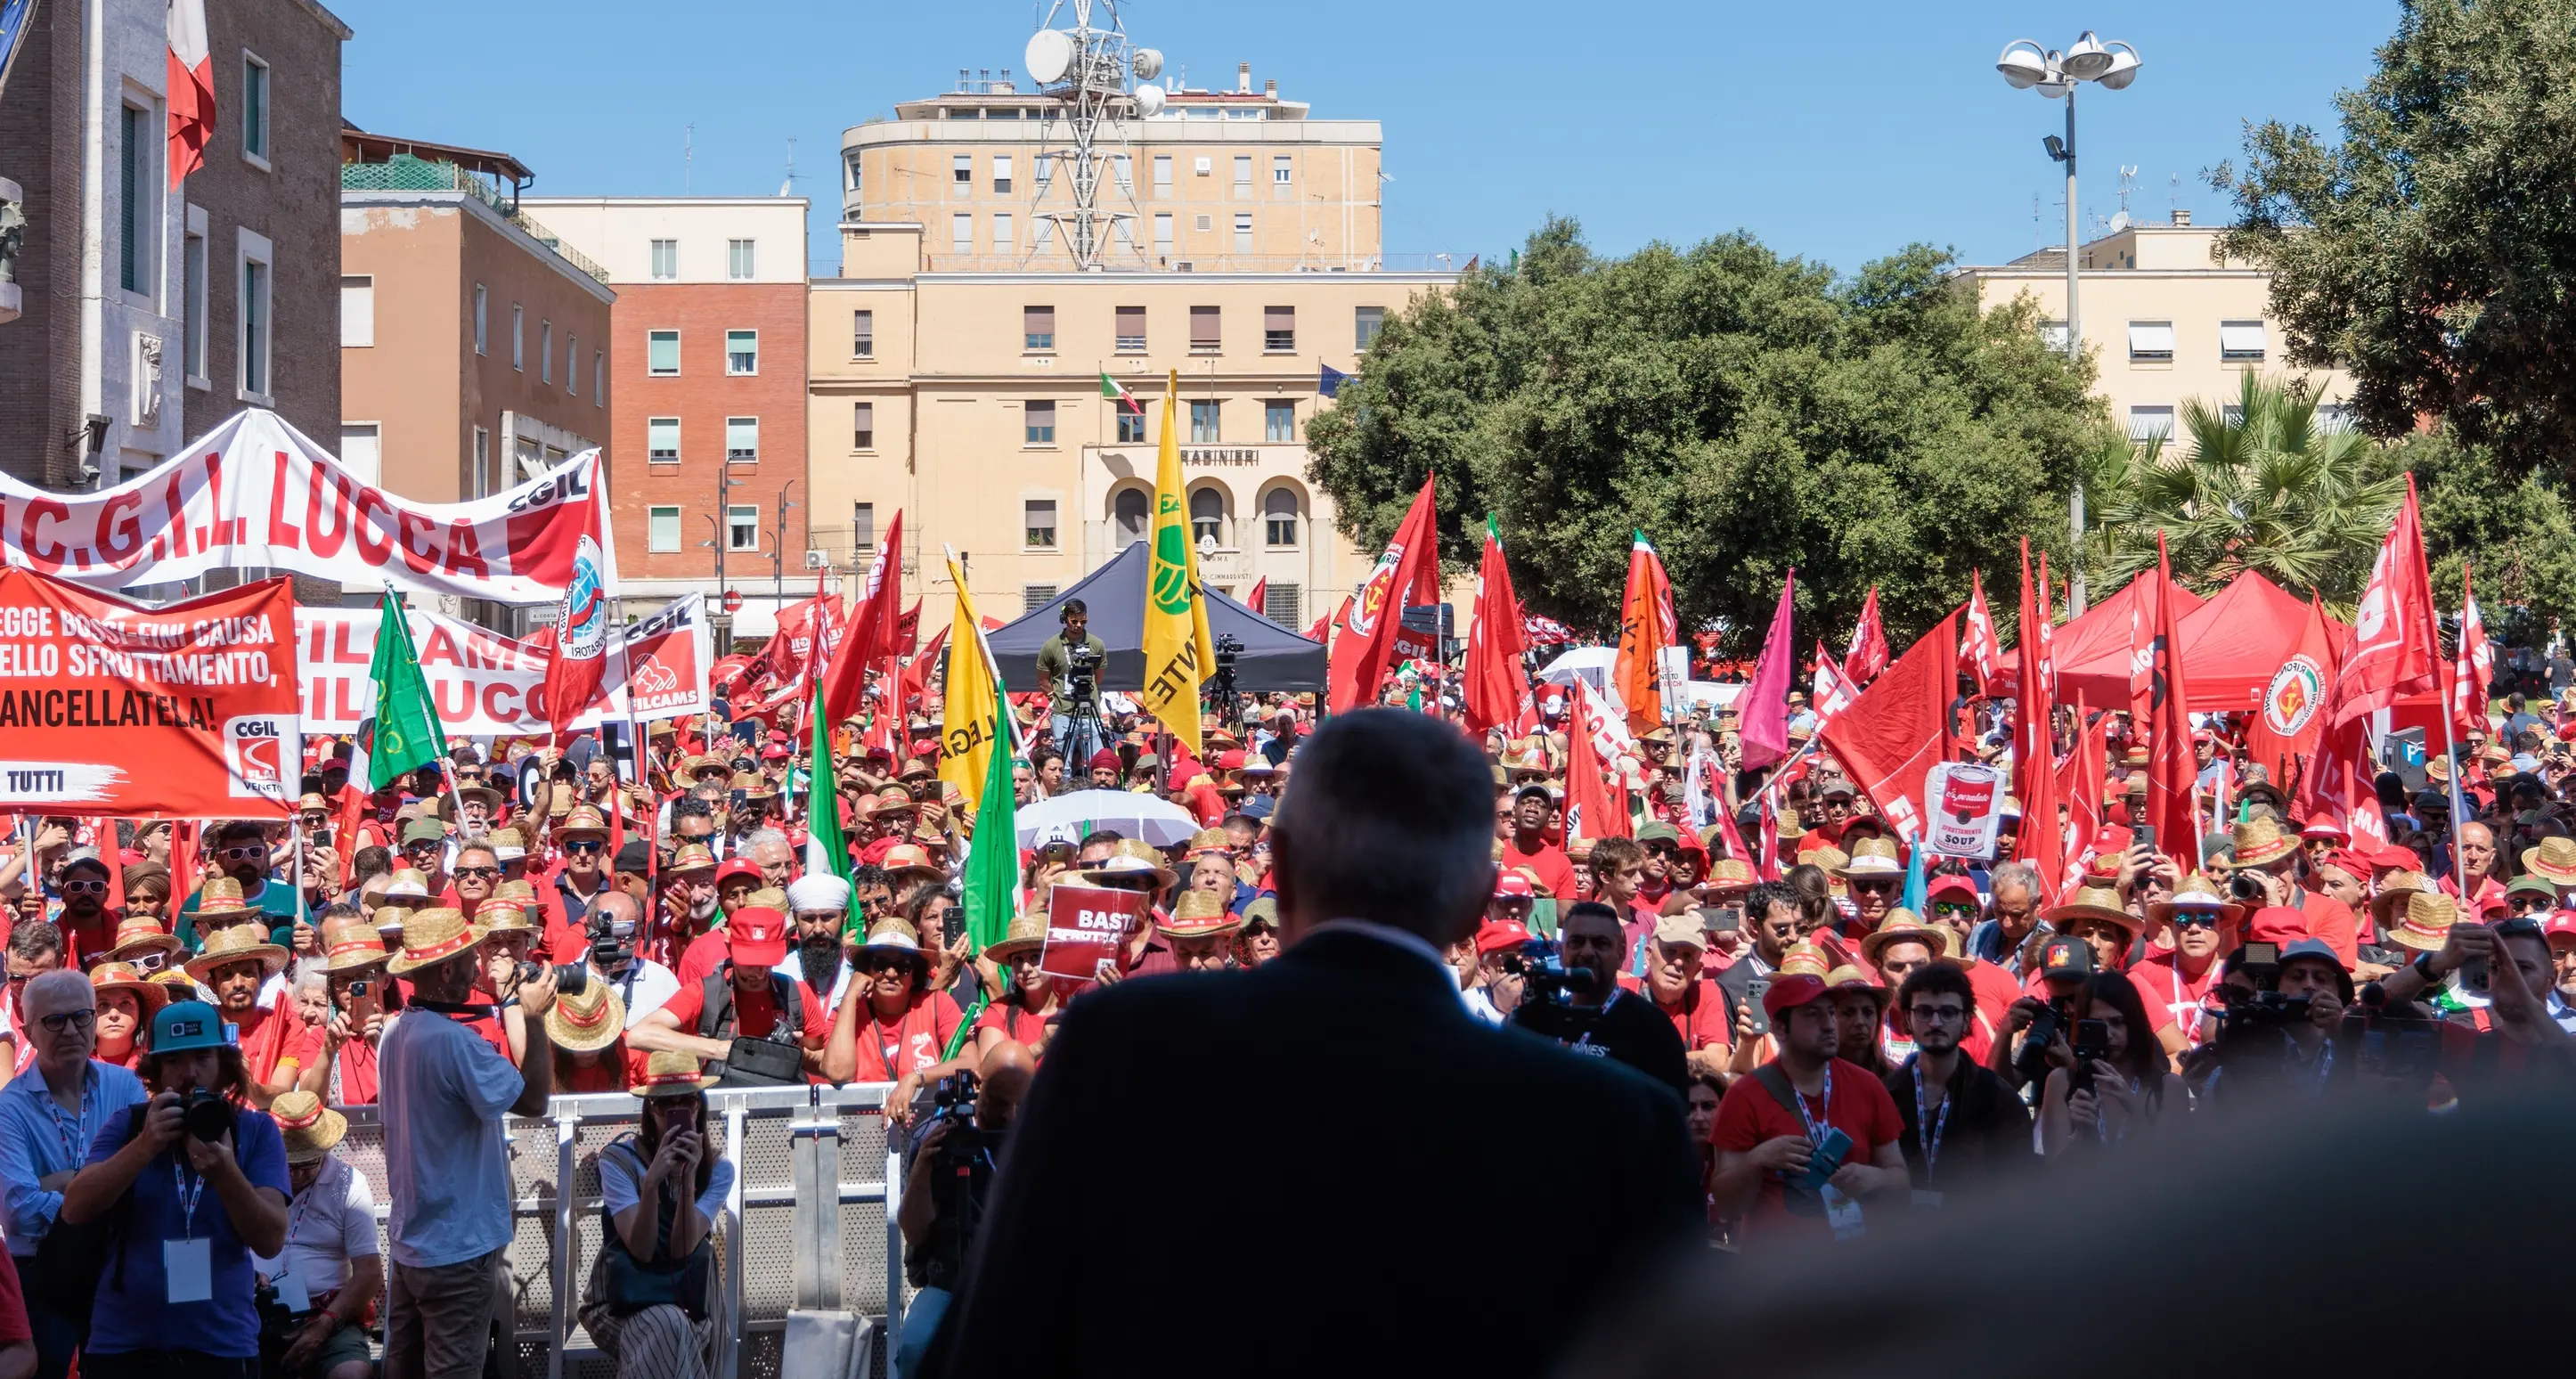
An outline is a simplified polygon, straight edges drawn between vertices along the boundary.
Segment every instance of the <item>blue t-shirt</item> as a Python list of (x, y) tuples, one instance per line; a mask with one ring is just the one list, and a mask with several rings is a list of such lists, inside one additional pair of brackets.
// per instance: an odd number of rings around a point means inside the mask
[[(253, 1253), (237, 1233), (213, 1185), (202, 1186), (189, 1228), (183, 1225), (181, 1187), (202, 1182), (186, 1165), (184, 1146), (176, 1145), (150, 1162), (135, 1179), (118, 1233), (116, 1250), (102, 1271), (87, 1349), (103, 1354), (145, 1350), (186, 1349), (224, 1358), (256, 1358), (259, 1353), (259, 1325), (254, 1303)], [(282, 1199), (291, 1195), (280, 1133), (270, 1115), (245, 1109), (239, 1113), (235, 1133), (236, 1159), (252, 1186), (274, 1189)], [(212, 1289), (208, 1301), (174, 1304), (167, 1302), (162, 1243), (187, 1236), (210, 1240)], [(105, 1123), (89, 1152), (90, 1165), (111, 1158), (129, 1142), (128, 1126), (142, 1106), (120, 1109)]]

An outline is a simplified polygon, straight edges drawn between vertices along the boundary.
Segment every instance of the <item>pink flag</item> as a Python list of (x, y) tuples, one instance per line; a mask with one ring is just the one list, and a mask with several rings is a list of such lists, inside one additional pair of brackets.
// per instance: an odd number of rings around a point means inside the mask
[(1785, 574), (1783, 588), (1752, 679), (1738, 702), (1742, 754), (1741, 769), (1752, 770), (1770, 765), (1786, 756), (1788, 720), (1787, 696), (1794, 677), (1795, 648), (1792, 628), (1795, 568)]

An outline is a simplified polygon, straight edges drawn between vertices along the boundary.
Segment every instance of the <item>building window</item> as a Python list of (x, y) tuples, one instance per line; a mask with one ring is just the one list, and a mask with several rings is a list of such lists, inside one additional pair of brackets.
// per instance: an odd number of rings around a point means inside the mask
[(1384, 329), (1385, 309), (1380, 306), (1362, 306), (1355, 309), (1355, 351), (1364, 353)]
[(522, 306), (514, 303), (512, 309), (512, 343), (511, 360), (514, 370), (524, 371), (524, 310)]
[(1302, 630), (1302, 587), (1295, 584), (1280, 584), (1274, 582), (1268, 586), (1265, 596), (1264, 616), (1278, 625), (1293, 630)]
[(1292, 161), (1289, 155), (1275, 155), (1273, 161), (1273, 183), (1275, 187), (1285, 188), (1292, 184)]
[(156, 298), (161, 284), (155, 247), (160, 186), (153, 170), (153, 151), (157, 141), (151, 112), (131, 105), (121, 106), (119, 174), (119, 273), (122, 290)]
[(1007, 258), (1014, 252), (1015, 231), (1014, 218), (1010, 213), (996, 213), (993, 217), (993, 254)]
[(952, 157), (952, 193), (961, 198), (970, 198), (973, 194), (973, 172), (971, 155), (959, 154)]
[(565, 378), (566, 392), (568, 396), (579, 397), (578, 336), (568, 333), (565, 356), (566, 374)]
[(1132, 162), (1127, 154), (1117, 154), (1112, 157), (1111, 164), (1114, 180), (1119, 191), (1132, 196)]
[(853, 448), (862, 451), (874, 450), (873, 402), (861, 401), (854, 403)]
[(2133, 321), (2128, 324), (2130, 362), (2135, 363), (2171, 363), (2174, 357), (2175, 337), (2171, 322), (2147, 322)]
[(648, 551), (654, 553), (677, 553), (681, 548), (681, 509), (675, 505), (656, 505), (649, 509), (648, 532)]
[(730, 239), (728, 243), (728, 271), (730, 280), (747, 281), (754, 279), (756, 272), (755, 240), (749, 239)]
[(1156, 254), (1161, 258), (1168, 259), (1172, 253), (1174, 238), (1174, 216), (1169, 213), (1156, 213), (1154, 217), (1154, 237)]
[(873, 314), (871, 310), (853, 310), (853, 340), (852, 353), (854, 358), (873, 358)]
[(592, 387), (594, 407), (605, 407), (606, 382), (604, 350), (595, 349), (593, 354)]
[(1201, 177), (1206, 177), (1210, 175), (1212, 168), (1212, 159), (1208, 156), (1201, 155), (1194, 158), (1193, 166), (1194, 176)]
[(759, 508), (749, 505), (732, 505), (727, 508), (727, 536), (728, 550), (737, 552), (759, 550)]
[(676, 417), (651, 417), (647, 421), (648, 463), (677, 463), (680, 459), (681, 419)]
[(1216, 306), (1192, 306), (1191, 311), (1191, 328), (1190, 347), (1192, 353), (1212, 354), (1219, 352), (1221, 340), (1221, 309)]
[(844, 154), (846, 190), (855, 196), (862, 192), (862, 163), (860, 150), (849, 150)]
[(1264, 440), (1273, 443), (1286, 443), (1295, 441), (1295, 401), (1272, 399), (1264, 402)]
[(1172, 195), (1173, 175), (1173, 158), (1168, 155), (1156, 155), (1153, 160), (1153, 185), (1155, 195), (1159, 198), (1168, 198)]
[(1249, 254), (1253, 248), (1253, 216), (1249, 213), (1240, 213), (1235, 216), (1233, 238), (1234, 252), (1238, 254)]
[(755, 417), (728, 417), (726, 423), (727, 462), (732, 463), (753, 463), (759, 459), (759, 419)]
[(1147, 533), (1150, 517), (1150, 501), (1147, 490), (1129, 486), (1118, 491), (1112, 500), (1112, 518), (1115, 538), (1120, 549), (1144, 539)]
[(2356, 426), (2353, 410), (2349, 404), (2328, 403), (2318, 405), (2313, 414), (2313, 428), (2323, 434), (2339, 434), (2353, 430)]
[(1285, 486), (1272, 488), (1263, 498), (1263, 513), (1266, 544), (1271, 547), (1293, 547), (1298, 544), (1299, 512), (1297, 494)]
[(1119, 306), (1114, 309), (1114, 348), (1121, 353), (1143, 353), (1146, 348), (1146, 309), (1141, 306)]
[(1058, 586), (1051, 584), (1028, 584), (1023, 586), (1023, 617), (1036, 613), (1057, 598)]
[(473, 287), (472, 304), (474, 349), (477, 356), (487, 355), (487, 293), (483, 284), (478, 283)]
[(270, 156), (270, 69), (264, 61), (246, 52), (243, 59), (242, 106), (242, 150), (247, 157), (264, 167)]
[(652, 376), (677, 376), (680, 372), (680, 332), (675, 329), (657, 329), (648, 332), (648, 373)]
[(759, 370), (758, 332), (754, 330), (728, 330), (726, 338), (727, 373), (734, 376), (756, 375)]
[(381, 445), (380, 426), (373, 423), (357, 423), (343, 422), (338, 456), (344, 468), (370, 488), (380, 483), (381, 472)]
[(1024, 404), (1024, 444), (1031, 446), (1053, 446), (1056, 438), (1056, 404), (1051, 400), (1030, 400)]
[(1247, 199), (1252, 195), (1253, 173), (1253, 158), (1247, 154), (1233, 157), (1233, 181), (1237, 199)]
[(1212, 541), (1220, 546), (1224, 546), (1224, 496), (1215, 488), (1201, 488), (1189, 494), (1189, 506), (1192, 542), (1198, 544)]
[(1032, 352), (1052, 352), (1055, 347), (1055, 320), (1053, 306), (1025, 306), (1023, 310), (1024, 322), (1024, 350)]
[(992, 179), (993, 192), (997, 195), (1010, 195), (1013, 189), (1013, 159), (1006, 155), (998, 155), (993, 158)]
[(540, 364), (541, 382), (550, 384), (552, 380), (553, 338), (551, 320), (541, 320), (540, 335)]
[(1189, 403), (1190, 430), (1189, 441), (1194, 444), (1214, 444), (1220, 441), (1220, 402), (1213, 400), (1194, 400)]
[(676, 281), (678, 276), (677, 257), (677, 241), (673, 239), (652, 239), (650, 243), (650, 276), (653, 281), (664, 282)]
[(478, 498), (486, 495), (490, 488), (488, 474), (490, 446), (490, 433), (486, 428), (478, 426), (473, 429), (470, 460), (471, 468), (469, 487), (472, 496)]
[(1057, 504), (1053, 499), (1045, 500), (1025, 500), (1024, 505), (1024, 546), (1030, 549), (1051, 550), (1057, 548)]
[(867, 551), (875, 548), (873, 503), (853, 503), (852, 537), (854, 550)]
[(1140, 412), (1129, 412), (1122, 409), (1116, 415), (1116, 442), (1122, 444), (1143, 444), (1147, 442), (1145, 416)]
[(957, 213), (952, 216), (952, 254), (962, 256), (971, 254), (973, 247), (973, 216), (968, 213)]
[(2143, 443), (2155, 439), (2170, 439), (2174, 429), (2175, 409), (2172, 405), (2134, 405), (2129, 408), (2129, 432), (2132, 442)]
[(269, 240), (246, 229), (236, 231), (241, 254), (237, 306), (240, 392), (246, 397), (264, 399), (273, 392), (271, 349), (273, 333), (272, 302), (272, 250)]
[[(191, 225), (183, 242), (183, 309), (186, 315), (183, 325), (183, 347), (185, 371), (188, 378), (198, 381), (207, 378), (208, 288), (208, 240), (201, 227)], [(192, 220), (202, 213), (190, 207)]]
[(1055, 160), (1053, 156), (1041, 154), (1033, 158), (1034, 167), (1035, 195), (1038, 200), (1043, 200), (1051, 187), (1055, 170)]
[(2222, 321), (2219, 326), (2222, 361), (2233, 363), (2262, 363), (2266, 357), (2267, 343), (2265, 323), (2259, 320), (2244, 321)]
[(1213, 227), (1213, 218), (1211, 214), (1201, 213), (1193, 217), (1193, 230), (1200, 233), (1206, 233), (1211, 231)]
[(1295, 348), (1295, 310), (1293, 306), (1273, 306), (1265, 308), (1264, 349), (1270, 352), (1293, 352)]

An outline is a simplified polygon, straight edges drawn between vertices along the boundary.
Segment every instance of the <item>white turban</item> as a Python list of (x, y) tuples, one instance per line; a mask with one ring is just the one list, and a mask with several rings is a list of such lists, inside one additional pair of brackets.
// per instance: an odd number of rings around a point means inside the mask
[(833, 911), (846, 912), (852, 900), (852, 888), (847, 881), (828, 873), (814, 873), (799, 878), (786, 887), (790, 911), (798, 913)]

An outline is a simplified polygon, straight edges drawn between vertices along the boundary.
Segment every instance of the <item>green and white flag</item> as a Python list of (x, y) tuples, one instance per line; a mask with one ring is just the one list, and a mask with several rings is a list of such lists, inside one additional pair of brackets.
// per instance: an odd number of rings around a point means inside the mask
[[(807, 839), (804, 869), (808, 875), (834, 875), (846, 881), (851, 877), (852, 863), (840, 823), (837, 782), (832, 759), (830, 727), (824, 713), (824, 680), (816, 676), (809, 722), (811, 741), (807, 802)], [(853, 905), (846, 922), (850, 927), (859, 924), (859, 910)]]
[(367, 756), (366, 775), (370, 790), (380, 790), (421, 767), (440, 763), (446, 755), (447, 745), (399, 602), (389, 588), (383, 596), (370, 673), (375, 701), (372, 738), (364, 744)]
[(1144, 410), (1128, 389), (1114, 379), (1104, 369), (1100, 376), (1102, 398), (1118, 403), (1121, 411), (1141, 416)]

